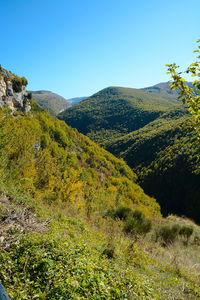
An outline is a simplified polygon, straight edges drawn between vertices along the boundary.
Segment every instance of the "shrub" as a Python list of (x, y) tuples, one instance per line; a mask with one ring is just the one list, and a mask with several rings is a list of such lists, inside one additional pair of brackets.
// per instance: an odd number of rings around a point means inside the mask
[(32, 93), (30, 92), (28, 92), (27, 97), (28, 100), (31, 100), (32, 98)]
[(28, 82), (26, 78), (24, 77), (22, 77), (21, 80), (23, 86), (27, 86)]
[(137, 210), (136, 210), (132, 213), (132, 217), (137, 220), (141, 220), (140, 221), (145, 218), (141, 211)]
[(109, 243), (103, 251), (102, 254), (104, 255), (109, 259), (114, 258), (115, 249), (113, 245), (110, 244)]
[(114, 218), (119, 218), (121, 220), (126, 220), (131, 213), (131, 209), (127, 207), (121, 207), (117, 208), (114, 212)]
[(124, 226), (124, 232), (127, 233), (136, 234), (136, 233), (141, 235), (144, 234), (148, 233), (151, 229), (152, 226), (151, 221), (147, 220), (143, 214), (140, 211), (136, 210), (132, 213), (131, 217), (128, 218)]
[(188, 243), (189, 239), (193, 232), (193, 228), (188, 226), (184, 226), (180, 229), (179, 234), (179, 235), (184, 237), (186, 239), (186, 243)]
[(12, 78), (12, 83), (14, 92), (18, 93), (22, 91), (22, 86), (26, 86), (28, 83), (27, 79), (24, 77), (20, 78), (19, 76), (15, 75), (13, 75)]
[(130, 208), (121, 206), (122, 207), (119, 207), (115, 209), (111, 209), (106, 212), (105, 217), (112, 217), (114, 219), (126, 220), (131, 214), (132, 210)]
[(22, 83), (21, 78), (15, 75), (12, 79), (12, 84), (14, 92), (18, 93), (22, 91)]
[(165, 226), (161, 227), (159, 231), (158, 231), (156, 235), (157, 239), (160, 237), (163, 243), (163, 245), (165, 245), (166, 246), (171, 244), (174, 243), (175, 239), (176, 239), (180, 229), (178, 228), (181, 228), (177, 225), (175, 225), (171, 227), (167, 226)]

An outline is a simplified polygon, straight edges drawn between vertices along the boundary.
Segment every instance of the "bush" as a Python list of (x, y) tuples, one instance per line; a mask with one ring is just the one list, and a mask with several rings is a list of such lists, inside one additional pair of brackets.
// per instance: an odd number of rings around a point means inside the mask
[(135, 234), (140, 234), (140, 235), (148, 233), (151, 229), (152, 226), (151, 221), (147, 220), (143, 214), (140, 211), (136, 210), (132, 213), (131, 217), (128, 218), (124, 226), (124, 232), (128, 234), (128, 233)]
[(121, 207), (117, 208), (114, 212), (114, 218), (119, 218), (121, 220), (126, 220), (131, 213), (131, 209), (127, 207)]
[(15, 75), (12, 79), (12, 84), (14, 92), (18, 93), (22, 91), (22, 82), (20, 77), (16, 76)]
[(122, 207), (119, 207), (115, 209), (111, 209), (106, 212), (105, 217), (112, 217), (114, 219), (126, 220), (131, 214), (132, 210), (130, 208), (121, 206)]
[(179, 235), (184, 237), (186, 239), (186, 243), (188, 243), (189, 239), (193, 232), (193, 228), (188, 226), (184, 226), (180, 229), (179, 234)]
[(27, 86), (28, 82), (26, 78), (24, 77), (22, 77), (21, 80), (23, 86)]
[(12, 83), (14, 92), (18, 93), (22, 91), (22, 86), (26, 86), (28, 83), (27, 79), (24, 77), (20, 78), (19, 76), (15, 75), (13, 75), (12, 78)]
[(27, 97), (28, 100), (31, 100), (32, 98), (32, 93), (30, 92), (28, 92)]
[(137, 220), (139, 221), (140, 219), (140, 221), (144, 219), (145, 218), (141, 211), (137, 210), (136, 210), (132, 213), (132, 217)]
[(115, 249), (113, 245), (109, 243), (105, 248), (102, 253), (104, 255), (109, 259), (114, 258)]
[(166, 246), (171, 244), (174, 243), (174, 242), (178, 235), (180, 228), (178, 225), (175, 225), (171, 227), (167, 226), (163, 226), (157, 233), (156, 236), (156, 240), (160, 237), (164, 245)]

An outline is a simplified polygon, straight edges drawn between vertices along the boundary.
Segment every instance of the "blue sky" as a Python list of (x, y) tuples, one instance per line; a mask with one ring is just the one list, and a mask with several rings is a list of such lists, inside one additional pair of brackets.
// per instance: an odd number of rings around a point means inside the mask
[(2, 66), (21, 76), (26, 76), (29, 82), (28, 88), (34, 90), (50, 90), (67, 98), (90, 95), (107, 86), (120, 86), (137, 88), (144, 87), (168, 80), (165, 64), (175, 62), (182, 66), (189, 64), (196, 57), (192, 53), (196, 46), (196, 41), (200, 36), (200, 0), (170, 0), (166, 1), (150, 0), (58, 0), (0, 0), (1, 22), (1, 31), (0, 62)]

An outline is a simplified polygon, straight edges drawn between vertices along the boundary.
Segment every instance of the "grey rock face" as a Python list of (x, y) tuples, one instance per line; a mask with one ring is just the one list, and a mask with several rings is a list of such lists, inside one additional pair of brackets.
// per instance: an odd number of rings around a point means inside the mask
[(25, 85), (20, 84), (22, 85), (21, 86), (18, 90), (15, 89), (13, 84), (13, 80), (16, 76), (2, 67), (0, 65), (0, 108), (1, 108), (6, 105), (13, 111), (17, 110), (21, 110), (27, 112), (31, 109), (31, 107), (29, 99), (27, 99), (27, 94)]

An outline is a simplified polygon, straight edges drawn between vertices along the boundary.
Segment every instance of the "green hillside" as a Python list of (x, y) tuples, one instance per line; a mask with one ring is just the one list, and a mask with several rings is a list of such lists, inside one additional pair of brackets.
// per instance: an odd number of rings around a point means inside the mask
[(183, 108), (182, 110), (175, 110), (165, 114), (142, 128), (112, 142), (108, 145), (107, 149), (119, 157), (123, 158), (138, 176), (138, 181), (148, 195), (154, 195), (160, 204), (162, 213), (166, 216), (169, 212), (181, 215), (186, 215), (194, 219), (199, 223), (200, 205), (199, 192), (200, 194), (199, 184), (200, 176), (195, 174), (198, 157), (196, 138), (194, 132), (190, 132), (188, 127), (191, 121), (190, 115), (187, 116)]
[(194, 174), (196, 166), (197, 156), (196, 146), (192, 134), (188, 132), (187, 125), (189, 114), (187, 109), (177, 99), (178, 94), (175, 92), (170, 92), (168, 83), (164, 83), (142, 90), (122, 88), (110, 88), (103, 90), (59, 115), (59, 118), (64, 119), (70, 126), (75, 127), (118, 157), (123, 158), (138, 176), (138, 182), (144, 189), (146, 193), (156, 198), (161, 206), (162, 214), (175, 213), (181, 215), (186, 215), (200, 222), (199, 215), (200, 204), (199, 195), (199, 176)]
[(37, 102), (41, 107), (50, 112), (51, 115), (56, 116), (56, 115), (70, 106), (69, 102), (66, 99), (59, 95), (53, 92), (40, 90), (41, 91), (31, 91), (33, 99), (33, 100)]
[[(163, 82), (150, 87), (145, 88), (141, 89), (152, 95), (154, 95), (159, 96), (168, 100), (170, 100), (176, 102), (179, 95), (178, 91), (177, 90), (173, 91), (171, 90), (170, 85), (168, 82)], [(180, 99), (179, 102), (181, 102)]]
[[(36, 195), (48, 201), (68, 201), (69, 206), (71, 205), (80, 209), (83, 214), (92, 214), (94, 210), (103, 213), (110, 208), (122, 205), (144, 209), (144, 213), (150, 216), (159, 214), (159, 207), (155, 200), (145, 195), (143, 191), (135, 182), (136, 176), (126, 164), (95, 144), (86, 137), (72, 129), (63, 122), (52, 117), (46, 112), (35, 112), (33, 116), (33, 108), (29, 115), (22, 116), (20, 112), (14, 116), (8, 115), (5, 119), (5, 114), (1, 110), (0, 137), (0, 153), (2, 178), (13, 185), (28, 191), (32, 195)], [(96, 196), (91, 199), (87, 197), (91, 198), (94, 192)]]
[(17, 112), (13, 115), (6, 109), (0, 111), (0, 230), (1, 234), (0, 245), (0, 279), (11, 299), (160, 299), (166, 299), (166, 295), (172, 299), (196, 299), (200, 297), (199, 280), (199, 264), (200, 228), (189, 220), (171, 216), (166, 219), (161, 218), (158, 204), (154, 199), (147, 196), (135, 182), (136, 176), (126, 164), (92, 142), (86, 137), (71, 128), (64, 123), (52, 117), (32, 102), (32, 109), (29, 113)]
[(70, 108), (59, 114), (59, 118), (66, 121), (66, 123), (76, 128), (82, 133), (87, 135), (99, 143), (105, 146), (106, 141), (134, 131), (144, 126), (158, 117), (169, 108), (178, 105), (177, 101), (174, 102), (170, 100), (164, 99), (158, 96), (151, 95), (147, 92), (141, 90), (117, 87), (111, 87), (103, 90), (84, 100)]
[[(0, 280), (11, 299), (162, 299), (188, 299), (196, 299), (200, 297), (199, 266), (200, 228), (193, 221), (173, 216), (162, 218), (159, 206), (155, 199), (146, 195), (141, 187), (135, 182), (139, 179), (142, 183), (144, 173), (146, 178), (155, 172), (143, 166), (138, 177), (123, 160), (117, 158), (65, 123), (52, 116), (31, 99), (28, 112), (20, 107), (15, 107), (4, 104), (0, 110)], [(164, 113), (158, 118), (137, 131), (143, 131), (144, 140), (153, 132), (147, 129), (150, 123), (157, 133), (162, 133), (161, 128), (171, 121), (170, 130), (174, 130), (173, 121), (186, 120), (184, 110), (162, 108)], [(118, 138), (113, 145), (123, 148), (123, 142), (134, 139), (129, 133), (118, 145)], [(18, 96), (19, 101), (23, 100), (23, 94)]]
[[(163, 82), (158, 84), (157, 84), (153, 86), (147, 87), (140, 90), (142, 90), (152, 95), (159, 96), (163, 98), (173, 102), (176, 103), (176, 102), (181, 103), (181, 100), (178, 99), (179, 94), (179, 90), (172, 90), (169, 82)], [(187, 83), (189, 87), (193, 87), (191, 82), (189, 82)]]

